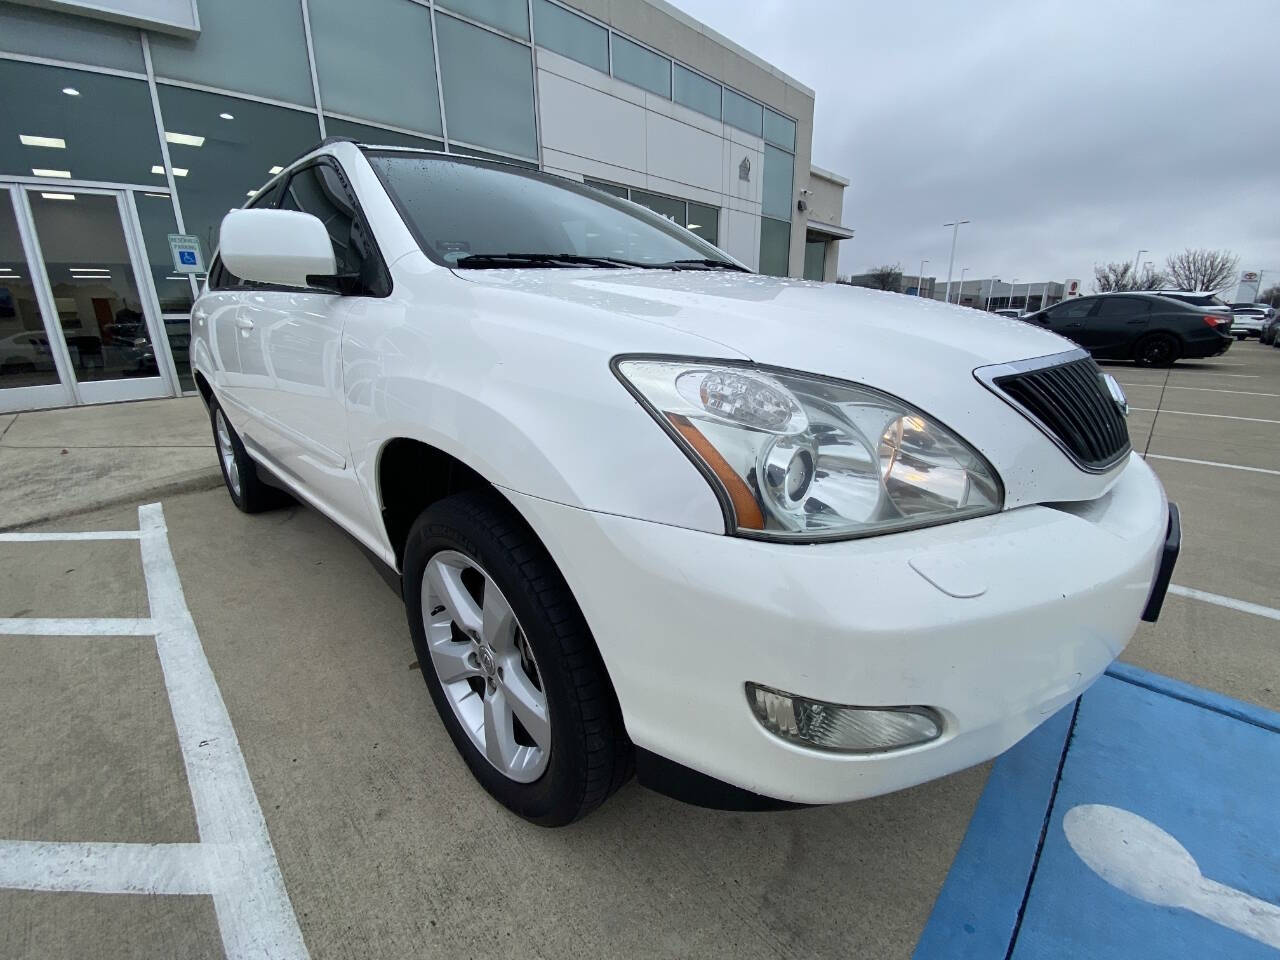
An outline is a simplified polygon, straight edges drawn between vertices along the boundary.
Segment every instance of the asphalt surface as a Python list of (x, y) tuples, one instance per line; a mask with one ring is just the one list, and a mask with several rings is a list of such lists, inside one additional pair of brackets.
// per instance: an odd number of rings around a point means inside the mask
[[(532, 827), (504, 812), (474, 783), (435, 716), (411, 648), (402, 607), (350, 540), (316, 513), (300, 507), (250, 518), (237, 512), (220, 489), (161, 498), (169, 541), (193, 622), (236, 735), (300, 932), (312, 957), (645, 957), (909, 956), (921, 934), (986, 781), (989, 764), (892, 796), (831, 808), (765, 815), (727, 814), (686, 807), (631, 784), (584, 822), (556, 832)], [(156, 642), (149, 636), (0, 636), (0, 840), (191, 845), (201, 838)], [(1275, 607), (1280, 558), (1280, 351), (1246, 342), (1218, 359), (1156, 371), (1109, 365), (1129, 392), (1131, 435), (1183, 509), (1185, 541), (1174, 583), (1236, 601)], [(211, 895), (118, 895), (1, 889), (0, 957), (222, 957), (223, 945)], [(1279, 622), (1219, 603), (1170, 595), (1159, 623), (1140, 627), (1125, 660), (1272, 709), (1280, 708)], [(146, 617), (150, 600), (136, 541), (0, 542), (0, 618)], [(137, 503), (128, 503), (38, 527), (63, 531), (137, 530)]]

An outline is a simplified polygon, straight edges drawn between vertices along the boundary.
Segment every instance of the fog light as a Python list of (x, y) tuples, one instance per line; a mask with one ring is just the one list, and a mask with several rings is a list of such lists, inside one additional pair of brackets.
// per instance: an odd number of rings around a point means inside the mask
[(930, 741), (941, 735), (943, 723), (937, 711), (922, 706), (857, 707), (808, 699), (749, 682), (746, 685), (748, 700), (757, 719), (770, 732), (785, 739), (811, 747), (835, 752), (862, 753), (898, 749)]

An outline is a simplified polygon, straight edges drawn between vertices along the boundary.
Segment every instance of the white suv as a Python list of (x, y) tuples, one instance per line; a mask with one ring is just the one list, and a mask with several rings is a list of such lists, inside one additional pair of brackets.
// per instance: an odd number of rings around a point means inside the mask
[(1130, 449), (1120, 391), (1081, 349), (1043, 330), (965, 309), (861, 288), (758, 276), (687, 230), (624, 200), (539, 172), (473, 158), (328, 141), (265, 185), (248, 208), (227, 214), (209, 284), (193, 308), (192, 360), (233, 502), (249, 513), (279, 502), (281, 488), (323, 512), (358, 540), (402, 594), (422, 671), (443, 723), (480, 784), (512, 811), (538, 824), (562, 825), (592, 810), (637, 771), (641, 781), (690, 802), (733, 808), (833, 803), (895, 790), (975, 764), (1003, 751), (1087, 687), (1124, 647), (1140, 619), (1158, 613), (1179, 541), (1177, 518), (1152, 471)]

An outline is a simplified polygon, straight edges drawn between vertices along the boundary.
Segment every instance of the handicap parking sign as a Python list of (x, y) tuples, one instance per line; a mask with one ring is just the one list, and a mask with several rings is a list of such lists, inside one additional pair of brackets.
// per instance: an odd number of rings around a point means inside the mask
[(198, 237), (192, 235), (170, 234), (168, 238), (175, 272), (187, 274), (204, 273), (205, 271)]

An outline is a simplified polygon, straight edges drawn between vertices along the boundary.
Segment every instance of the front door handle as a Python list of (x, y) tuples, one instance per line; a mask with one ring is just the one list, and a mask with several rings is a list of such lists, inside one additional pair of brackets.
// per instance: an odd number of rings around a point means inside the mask
[(246, 331), (252, 330), (255, 326), (254, 322), (251, 318), (243, 317), (237, 317), (235, 322), (240, 329)]

